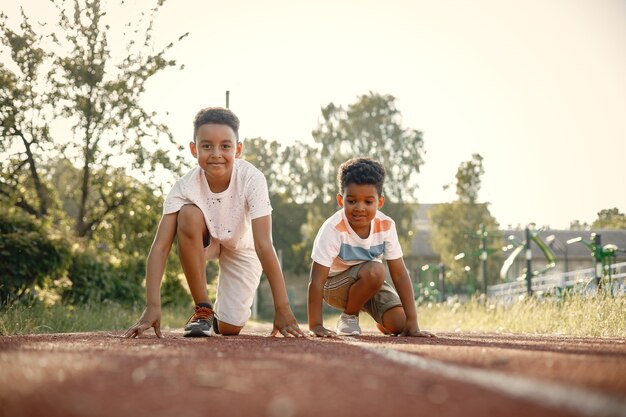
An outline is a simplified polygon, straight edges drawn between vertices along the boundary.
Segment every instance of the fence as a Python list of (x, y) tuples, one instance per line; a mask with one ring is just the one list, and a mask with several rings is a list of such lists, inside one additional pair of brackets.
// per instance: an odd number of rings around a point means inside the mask
[[(594, 267), (565, 273), (556, 273), (534, 277), (531, 281), (531, 286), (533, 293), (539, 296), (556, 291), (571, 288), (583, 292), (595, 292), (596, 288)], [(518, 278), (518, 280), (512, 282), (494, 285), (488, 287), (488, 297), (499, 298), (507, 301), (511, 301), (527, 292), (527, 284), (525, 278)], [(626, 262), (611, 265), (610, 269), (605, 265), (603, 282), (605, 282), (612, 286), (613, 293), (626, 293)]]

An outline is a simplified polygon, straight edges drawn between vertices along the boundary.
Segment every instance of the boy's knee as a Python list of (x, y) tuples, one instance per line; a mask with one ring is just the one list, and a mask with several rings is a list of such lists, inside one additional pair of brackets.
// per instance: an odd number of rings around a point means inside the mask
[(373, 287), (380, 287), (383, 285), (385, 278), (385, 268), (383, 264), (378, 262), (369, 262), (360, 269), (358, 274), (359, 280), (363, 280)]
[(178, 213), (177, 218), (177, 233), (180, 234), (190, 236), (188, 235), (193, 235), (202, 230), (203, 229), (198, 227), (200, 222), (204, 222), (202, 211), (195, 205), (184, 205)]
[(385, 312), (382, 317), (382, 323), (387, 333), (393, 334), (397, 334), (401, 333), (404, 329), (406, 322), (406, 317), (403, 308), (400, 306), (389, 309)]
[(222, 321), (218, 320), (218, 325), (219, 333), (224, 336), (234, 336), (239, 335), (243, 327), (239, 326), (235, 326)]

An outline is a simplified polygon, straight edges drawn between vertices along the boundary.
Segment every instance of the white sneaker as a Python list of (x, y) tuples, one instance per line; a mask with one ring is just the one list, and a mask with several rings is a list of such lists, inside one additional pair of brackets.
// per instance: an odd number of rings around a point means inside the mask
[(361, 335), (361, 329), (359, 325), (359, 319), (358, 315), (351, 315), (342, 313), (339, 318), (337, 325), (337, 334), (342, 335)]

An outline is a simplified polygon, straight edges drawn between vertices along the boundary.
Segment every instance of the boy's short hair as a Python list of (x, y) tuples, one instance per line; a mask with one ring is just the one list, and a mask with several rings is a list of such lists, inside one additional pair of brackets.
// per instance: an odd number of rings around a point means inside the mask
[(382, 164), (370, 158), (362, 157), (356, 157), (345, 162), (339, 167), (338, 172), (337, 179), (341, 194), (343, 194), (347, 186), (351, 184), (363, 185), (365, 184), (375, 186), (379, 197), (382, 196), (383, 186), (386, 173), (385, 169)]
[(239, 140), (238, 131), (240, 123), (238, 118), (231, 110), (220, 107), (209, 107), (200, 110), (194, 118), (194, 130), (193, 139), (195, 143), (199, 127), (205, 124), (222, 124), (231, 127), (235, 134), (237, 141)]

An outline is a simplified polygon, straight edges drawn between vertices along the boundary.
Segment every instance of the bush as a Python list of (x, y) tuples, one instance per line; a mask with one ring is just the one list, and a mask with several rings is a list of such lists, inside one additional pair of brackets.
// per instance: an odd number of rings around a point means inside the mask
[(118, 264), (113, 263), (109, 260), (91, 250), (78, 252), (73, 255), (71, 265), (67, 273), (72, 285), (63, 292), (63, 298), (72, 303), (84, 303), (110, 301), (130, 305), (134, 304), (141, 300), (143, 292), (142, 283), (145, 273), (144, 260), (133, 257), (128, 257)]
[(35, 285), (44, 286), (47, 280), (58, 278), (64, 274), (70, 261), (70, 251), (68, 243), (60, 239), (51, 239), (47, 230), (33, 220), (29, 218), (14, 215), (0, 214), (0, 307), (5, 303), (10, 304), (27, 294)]
[(180, 280), (176, 275), (166, 274), (161, 286), (161, 302), (162, 306), (189, 306), (193, 300), (188, 292), (182, 284)]

